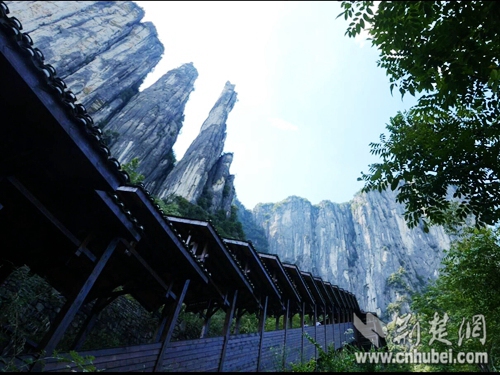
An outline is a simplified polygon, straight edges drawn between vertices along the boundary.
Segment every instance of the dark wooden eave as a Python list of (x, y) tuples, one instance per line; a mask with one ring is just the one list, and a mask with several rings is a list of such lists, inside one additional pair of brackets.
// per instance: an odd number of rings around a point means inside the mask
[[(177, 278), (181, 276), (190, 279), (194, 282), (198, 279), (206, 284), (209, 278), (207, 269), (188, 249), (183, 241), (177, 233), (175, 233), (172, 224), (163, 217), (145, 191), (141, 187), (126, 186), (122, 186), (117, 189), (117, 193), (124, 201), (137, 219), (141, 222), (144, 227), (144, 238), (139, 245), (138, 249), (141, 253), (155, 269), (160, 269), (164, 272), (167, 272)], [(147, 245), (142, 243), (147, 241)]]
[(324, 299), (323, 295), (318, 288), (314, 279), (314, 276), (309, 272), (301, 271), (302, 276), (303, 278), (310, 290), (315, 299), (318, 311), (323, 311), (325, 306), (326, 302)]
[(330, 306), (334, 305), (334, 301), (331, 299), (330, 295), (327, 290), (323, 280), (319, 277), (313, 277), (317, 287), (323, 298), (327, 307)]
[(332, 301), (333, 301), (335, 307), (338, 308), (339, 308), (341, 303), (340, 302), (335, 294), (333, 289), (333, 285), (329, 282), (324, 282), (326, 289), (328, 292)]
[[(291, 308), (293, 312), (301, 310), (302, 300), (299, 293), (293, 284), (279, 258), (275, 255), (263, 253), (258, 253), (259, 256), (269, 273), (270, 273), (273, 280), (279, 287), (282, 292), (282, 298), (283, 305), (286, 305), (287, 300), (291, 302)], [(275, 311), (275, 314), (280, 312)]]
[(356, 297), (353, 293), (350, 292), (351, 296), (352, 294), (353, 303), (354, 301), (355, 310), (356, 312), (360, 313), (361, 311), (359, 304)]
[(295, 265), (286, 263), (282, 263), (289, 276), (291, 277), (292, 281), (296, 287), (300, 294), (303, 302), (307, 303), (306, 310), (310, 312), (314, 311), (313, 307), (316, 302), (310, 290), (302, 276), (300, 269)]
[(348, 296), (346, 292), (343, 288), (339, 288), (339, 291), (341, 296), (345, 302), (346, 309), (347, 308), (350, 312), (352, 309), (351, 302), (349, 300)]
[(86, 278), (93, 268), (97, 257), (101, 254), (115, 234), (124, 239), (119, 248), (114, 254), (86, 298), (87, 303), (98, 297), (108, 297), (114, 295), (116, 288), (123, 287), (131, 294), (146, 308), (151, 311), (157, 308), (164, 302), (166, 293), (165, 284), (155, 274), (150, 272), (141, 258), (127, 251), (127, 244), (141, 239), (128, 217), (107, 194), (102, 192), (95, 192), (93, 199), (89, 196), (84, 206), (87, 210), (73, 216), (93, 225), (87, 238), (81, 242), (69, 229), (70, 225), (53, 214), (53, 202), (49, 205), (42, 204), (29, 190), (13, 177), (7, 177), (0, 180), (0, 199), (7, 202), (0, 213), (0, 226), (5, 230), (2, 240), (4, 250), (0, 257), (2, 262), (7, 262), (19, 266), (27, 263), (31, 270), (46, 278), (55, 289), (65, 296), (70, 295), (74, 285), (78, 285)]
[[(230, 252), (221, 238), (214, 228), (209, 222), (172, 216), (166, 217), (172, 224), (188, 247), (196, 246), (199, 256), (209, 273), (210, 279), (215, 285), (224, 295), (225, 302), (227, 305), (229, 295), (237, 289), (240, 296), (251, 296), (254, 304), (258, 304), (259, 302), (253, 291), (254, 287), (243, 271), (240, 264)], [(246, 304), (249, 302), (243, 298), (239, 298), (236, 304)], [(206, 247), (206, 256), (199, 254)]]
[(344, 304), (344, 308), (347, 313), (351, 312), (351, 307), (344, 290), (345, 289), (339, 288), (339, 294), (342, 299)]
[(354, 296), (351, 292), (347, 291), (345, 291), (346, 294), (350, 304), (352, 311), (357, 311), (356, 304)]
[(260, 258), (250, 242), (232, 239), (223, 239), (223, 240), (237, 258), (242, 266), (247, 275), (252, 281), (255, 287), (255, 292), (261, 299), (267, 295), (271, 300), (271, 304), (278, 302), (281, 303), (281, 294), (271, 277), (266, 270)]
[(339, 287), (336, 285), (332, 285), (332, 289), (337, 298), (337, 299), (339, 302), (339, 306), (343, 311), (349, 308), (345, 301), (343, 297)]

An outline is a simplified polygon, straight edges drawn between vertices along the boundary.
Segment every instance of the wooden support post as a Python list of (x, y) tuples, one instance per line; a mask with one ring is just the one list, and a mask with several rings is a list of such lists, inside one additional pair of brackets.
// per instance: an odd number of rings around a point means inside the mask
[(95, 266), (93, 270), (87, 279), (80, 288), (76, 289), (68, 298), (67, 302), (60, 311), (50, 329), (39, 344), (40, 352), (44, 351), (46, 356), (51, 356), (58, 343), (62, 339), (63, 335), (77, 313), (101, 272), (110, 258), (117, 245), (119, 242), (119, 238), (115, 238), (110, 243)]
[(259, 328), (259, 332), (260, 336), (259, 341), (259, 346), (257, 362), (257, 372), (260, 372), (261, 359), (263, 342), (263, 338), (265, 331), (265, 327), (267, 315), (268, 297), (267, 295), (265, 298), (263, 310), (261, 312)]
[(237, 315), (236, 317), (234, 333), (236, 335), (240, 334), (239, 333), (240, 325), (241, 321), (241, 317), (243, 316)]
[(154, 369), (155, 373), (162, 370), (163, 358), (165, 354), (166, 349), (171, 339), (183, 302), (186, 295), (190, 281), (188, 278), (185, 282), (182, 290), (173, 309), (169, 315), (166, 326), (166, 331), (164, 331), (162, 336), (163, 342), (162, 348), (160, 350)]
[(81, 347), (85, 341), (88, 335), (94, 327), (97, 320), (98, 314), (97, 312), (92, 312), (87, 318), (83, 324), (82, 328), (79, 331), (74, 341), (70, 348), (72, 350), (78, 351)]
[(285, 330), (287, 329), (288, 318), (288, 314), (289, 300), (287, 300), (286, 306), (283, 317), (282, 329)]
[(230, 334), (230, 329), (236, 306), (238, 291), (235, 289), (232, 302), (229, 308), (229, 312), (226, 312), (225, 323), (224, 322), (223, 334), (224, 338), (218, 369), (219, 372), (222, 372), (223, 370), (225, 355)]
[(241, 321), (241, 318), (245, 311), (244, 309), (240, 308), (238, 308), (236, 315), (235, 326), (234, 333), (235, 335), (239, 334), (240, 325)]
[(287, 333), (288, 320), (289, 312), (289, 307), (290, 301), (291, 300), (287, 299), (286, 308), (285, 312), (283, 325), (284, 331), (283, 351), (282, 356), (282, 367), (283, 371), (286, 371), (285, 367), (286, 361), (286, 353)]
[(202, 327), (201, 333), (200, 334), (200, 338), (204, 338), (208, 333), (210, 328), (211, 316), (207, 316)]
[(324, 328), (324, 350), (326, 353), (328, 348), (327, 339), (327, 313), (326, 304), (324, 304), (324, 311), (323, 315), (324, 319), (323, 318)]
[(165, 303), (163, 310), (162, 309), (161, 319), (159, 325), (156, 330), (155, 335), (154, 342), (156, 343), (161, 342), (161, 339), (168, 319), (169, 313), (168, 315), (169, 310), (166, 304)]
[(211, 299), (210, 299), (207, 307), (207, 311), (204, 318), (204, 322), (201, 330), (200, 337), (200, 338), (204, 338), (207, 333), (208, 333), (210, 325), (210, 321), (213, 314), (212, 310), (211, 312), (212, 305), (213, 303)]
[(240, 327), (241, 323), (241, 320), (242, 316), (248, 311), (244, 308), (239, 308), (237, 313), (236, 316), (235, 328), (234, 335), (239, 334)]
[(111, 297), (107, 298), (99, 298), (95, 303), (88, 317), (84, 322), (77, 335), (73, 343), (70, 348), (72, 350), (79, 350), (85, 341), (88, 335), (93, 328), (97, 320), (99, 313), (120, 295), (116, 294)]
[(305, 361), (304, 360), (304, 339), (305, 339), (304, 335), (305, 331), (305, 302), (302, 303), (301, 320), (302, 333), (301, 338), (301, 362)]
[(279, 330), (280, 328), (279, 324), (280, 316), (282, 316), (278, 314), (276, 317), (276, 319), (275, 330)]
[[(317, 306), (315, 303), (314, 308), (314, 333), (315, 337), (314, 338), (315, 342), (317, 342)], [(317, 360), (318, 356), (318, 352), (316, 346), (315, 347), (315, 357)]]
[(332, 308), (332, 337), (334, 348), (334, 349), (338, 349), (336, 348), (335, 347), (335, 321), (334, 316), (335, 312), (335, 308), (332, 304), (331, 310)]
[(209, 333), (211, 320), (212, 316), (211, 316), (209, 317), (208, 317), (204, 324), (202, 328), (202, 331), (200, 335), (200, 338), (203, 338)]

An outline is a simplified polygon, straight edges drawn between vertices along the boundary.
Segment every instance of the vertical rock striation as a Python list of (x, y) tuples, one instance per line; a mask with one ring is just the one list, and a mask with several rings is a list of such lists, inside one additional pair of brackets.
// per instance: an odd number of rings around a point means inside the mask
[[(300, 268), (317, 274), (329, 281), (355, 293), (362, 308), (382, 314), (386, 312), (389, 303), (396, 301), (409, 290), (420, 290), (428, 281), (437, 277), (437, 271), (445, 249), (449, 248), (450, 239), (441, 227), (433, 227), (427, 235), (421, 228), (409, 229), (403, 219), (404, 206), (395, 201), (395, 192), (387, 191), (382, 193), (374, 192), (356, 195), (353, 200), (339, 205), (324, 200), (314, 207), (308, 200), (297, 197), (290, 197), (277, 204), (258, 204), (253, 211), (254, 222), (263, 229), (269, 243), (269, 252), (280, 256), (283, 261), (297, 264)], [(399, 273), (402, 277), (393, 277)]]
[(9, 9), (21, 20), (25, 31), (29, 32), (34, 41), (36, 47), (43, 51), (46, 62), (52, 64), (78, 98), (87, 108), (96, 123), (105, 122), (123, 106), (138, 89), (146, 76), (159, 61), (164, 50), (153, 24), (140, 22), (144, 15), (142, 8), (132, 2), (90, 1), (73, 2), (39, 1), (8, 2)]
[(104, 134), (109, 137), (109, 143), (113, 154), (122, 163), (126, 163), (137, 157), (140, 161), (138, 171), (146, 177), (145, 182), (146, 187), (154, 194), (161, 189), (168, 173), (173, 167), (173, 158), (172, 149), (183, 123), (185, 106), (194, 87), (194, 83), (199, 74), (191, 62), (168, 72), (150, 87), (135, 95), (121, 111), (111, 119), (104, 129)]
[(235, 196), (234, 179), (235, 176), (230, 174), (230, 168), (233, 158), (233, 153), (224, 153), (218, 160), (209, 172), (207, 181), (204, 188), (202, 196), (206, 199), (205, 205), (210, 213), (214, 213), (218, 210), (223, 210), (228, 218), (231, 213), (231, 207)]
[[(180, 195), (192, 203), (197, 203), (205, 189), (217, 195), (220, 190), (224, 191), (224, 187), (229, 182), (228, 189), (232, 189), (232, 179), (227, 174), (222, 179), (215, 176), (220, 173), (229, 171), (229, 166), (232, 160), (232, 154), (221, 155), (223, 150), (226, 133), (226, 123), (228, 115), (234, 106), (237, 95), (232, 84), (227, 82), (219, 98), (210, 112), (208, 118), (204, 121), (199, 134), (189, 147), (184, 156), (177, 164), (167, 178), (164, 186), (159, 193), (160, 198), (166, 198), (172, 195)], [(205, 187), (209, 180), (212, 185)]]

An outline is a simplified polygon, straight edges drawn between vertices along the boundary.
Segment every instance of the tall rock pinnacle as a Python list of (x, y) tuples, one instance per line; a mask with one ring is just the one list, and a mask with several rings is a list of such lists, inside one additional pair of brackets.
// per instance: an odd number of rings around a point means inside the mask
[(198, 199), (202, 194), (209, 177), (210, 172), (214, 166), (219, 160), (223, 151), (226, 134), (226, 123), (228, 115), (234, 106), (237, 96), (233, 85), (229, 82), (227, 82), (219, 98), (210, 112), (208, 118), (204, 121), (199, 134), (190, 146), (183, 157), (168, 176), (164, 188), (159, 193), (160, 198), (166, 198), (171, 195), (180, 195), (192, 203), (196, 203)]
[(183, 123), (185, 106), (193, 89), (198, 72), (191, 62), (168, 72), (150, 87), (132, 97), (126, 106), (104, 127), (104, 134), (110, 138), (108, 142), (111, 146), (111, 150), (121, 163), (126, 163), (137, 157), (140, 162), (138, 171), (146, 177), (145, 185), (154, 194), (160, 188), (168, 173), (173, 167), (172, 147), (176, 140)]

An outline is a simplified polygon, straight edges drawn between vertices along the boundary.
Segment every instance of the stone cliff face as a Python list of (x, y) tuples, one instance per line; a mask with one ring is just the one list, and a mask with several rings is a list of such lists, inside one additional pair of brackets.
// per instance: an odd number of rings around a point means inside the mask
[(253, 211), (254, 222), (263, 229), (269, 243), (269, 252), (280, 256), (283, 261), (297, 264), (300, 268), (314, 273), (329, 281), (355, 293), (362, 308), (384, 315), (390, 302), (398, 301), (404, 306), (404, 295), (410, 290), (419, 290), (430, 280), (435, 278), (443, 255), (443, 250), (449, 248), (450, 240), (441, 227), (433, 227), (427, 235), (421, 228), (409, 229), (403, 219), (404, 206), (395, 202), (395, 192), (387, 191), (382, 193), (374, 192), (356, 195), (352, 201), (342, 204), (335, 204), (325, 200), (315, 207), (307, 200), (297, 197), (290, 197), (277, 204), (258, 204)]
[(234, 194), (233, 180), (234, 176), (229, 176), (229, 167), (232, 161), (232, 154), (222, 155), (226, 133), (226, 123), (229, 113), (235, 105), (237, 95), (232, 84), (227, 82), (219, 98), (210, 112), (208, 118), (204, 121), (199, 134), (189, 147), (184, 156), (176, 165), (167, 178), (165, 187), (159, 194), (160, 198), (167, 198), (171, 195), (179, 195), (195, 204), (205, 191), (208, 192), (207, 200), (232, 201)]
[(235, 87), (228, 82), (201, 129), (200, 133), (182, 159), (173, 170), (175, 159), (172, 149), (183, 123), (185, 106), (198, 74), (192, 63), (186, 64), (167, 73), (149, 88), (139, 94), (138, 89), (146, 76), (160, 60), (164, 50), (153, 24), (141, 21), (145, 12), (134, 2), (97, 1), (63, 2), (49, 1), (32, 1), (14, 2), (7, 2), (12, 14), (19, 18), (25, 30), (30, 33), (36, 47), (43, 51), (46, 62), (54, 66), (58, 74), (87, 109), (95, 121), (104, 131), (104, 137), (110, 146), (113, 155), (122, 163), (127, 163), (137, 157), (140, 163), (137, 171), (145, 176), (145, 185), (153, 194), (165, 197), (173, 193), (184, 197), (194, 203), (203, 195), (206, 209), (214, 213), (222, 209), (229, 216), (234, 195), (234, 176), (228, 173), (233, 154), (223, 154), (227, 117), (236, 100)]
[(234, 179), (235, 176), (230, 174), (230, 168), (233, 158), (233, 153), (226, 153), (221, 156), (209, 172), (207, 181), (202, 194), (207, 201), (205, 203), (210, 212), (215, 213), (216, 210), (221, 209), (225, 212), (227, 217), (229, 217), (231, 211), (231, 207), (235, 196)]
[(82, 104), (84, 104), (96, 123), (106, 123), (138, 90), (145, 77), (159, 61), (164, 50), (163, 46), (158, 39), (155, 27), (150, 23), (140, 23), (145, 12), (133, 2), (87, 1), (80, 2), (64, 1), (46, 1), (42, 2), (30, 1), (6, 2), (12, 14), (19, 18), (25, 31), (29, 32), (36, 47), (43, 51), (46, 61), (55, 67), (59, 76), (63, 78)]
[(113, 154), (122, 163), (127, 163), (137, 157), (140, 161), (138, 171), (146, 177), (144, 182), (147, 188), (154, 194), (161, 190), (168, 174), (174, 165), (172, 149), (183, 123), (185, 106), (194, 87), (194, 83), (199, 74), (191, 62), (168, 72), (150, 87), (132, 97), (126, 106), (115, 116), (109, 122), (105, 127), (105, 134), (110, 138), (109, 143)]

